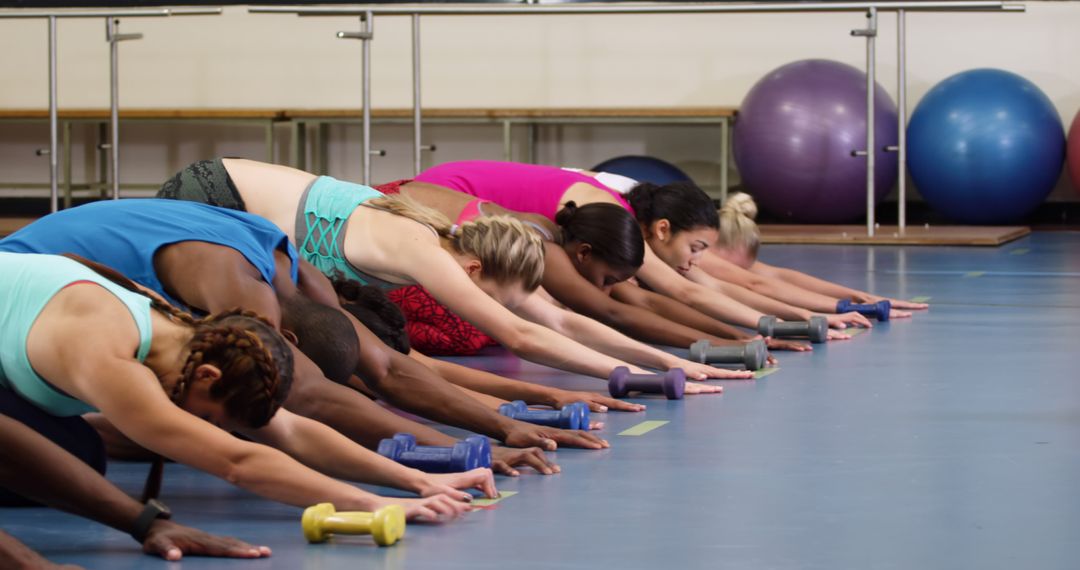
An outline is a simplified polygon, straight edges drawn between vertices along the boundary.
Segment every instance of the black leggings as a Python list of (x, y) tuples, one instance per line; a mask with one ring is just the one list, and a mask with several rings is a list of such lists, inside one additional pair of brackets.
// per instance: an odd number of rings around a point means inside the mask
[[(7, 387), (0, 387), (0, 413), (24, 424), (70, 453), (104, 476), (106, 469), (106, 453), (103, 441), (94, 428), (81, 417), (59, 417), (51, 415), (37, 407)], [(39, 506), (37, 503), (8, 490), (0, 487), (0, 506)]]

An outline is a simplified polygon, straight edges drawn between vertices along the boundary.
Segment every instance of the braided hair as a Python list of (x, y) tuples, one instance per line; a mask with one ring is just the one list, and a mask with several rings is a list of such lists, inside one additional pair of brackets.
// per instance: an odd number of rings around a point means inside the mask
[(267, 320), (253, 312), (234, 309), (198, 319), (166, 302), (159, 296), (138, 287), (135, 283), (112, 268), (72, 254), (64, 254), (127, 290), (150, 298), (152, 308), (174, 321), (195, 329), (188, 346), (190, 353), (181, 370), (181, 376), (169, 397), (178, 406), (185, 400), (199, 365), (208, 364), (221, 369), (222, 376), (210, 389), (210, 397), (221, 403), (229, 416), (251, 429), (265, 426), (281, 406), (291, 387), (293, 372), (292, 352), (285, 340)]

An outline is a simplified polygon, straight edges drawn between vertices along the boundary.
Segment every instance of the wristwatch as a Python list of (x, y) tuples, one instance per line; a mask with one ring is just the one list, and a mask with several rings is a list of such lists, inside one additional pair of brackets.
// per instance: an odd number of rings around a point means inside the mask
[(149, 499), (145, 504), (143, 510), (137, 518), (130, 534), (140, 544), (144, 542), (151, 526), (155, 520), (171, 518), (172, 513), (166, 505), (157, 499)]

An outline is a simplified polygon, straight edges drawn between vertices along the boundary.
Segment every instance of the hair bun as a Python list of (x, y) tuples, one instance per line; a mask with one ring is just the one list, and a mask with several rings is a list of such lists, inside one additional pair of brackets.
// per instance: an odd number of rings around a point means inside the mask
[(579, 209), (575, 201), (568, 201), (557, 213), (555, 217), (556, 224), (560, 226), (565, 226), (571, 223), (571, 222)]
[(730, 212), (739, 215), (744, 216), (752, 220), (756, 218), (758, 211), (755, 201), (750, 195), (742, 192), (730, 194), (720, 210), (722, 214)]

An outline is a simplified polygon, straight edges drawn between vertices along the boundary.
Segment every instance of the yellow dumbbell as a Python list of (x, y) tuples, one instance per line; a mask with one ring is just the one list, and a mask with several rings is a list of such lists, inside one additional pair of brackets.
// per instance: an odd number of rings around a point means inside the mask
[(373, 512), (337, 512), (331, 503), (322, 503), (305, 509), (302, 519), (302, 527), (305, 538), (312, 543), (325, 542), (332, 534), (371, 534), (375, 542), (381, 546), (393, 545), (404, 535), (406, 526), (404, 509), (398, 505), (390, 505)]

